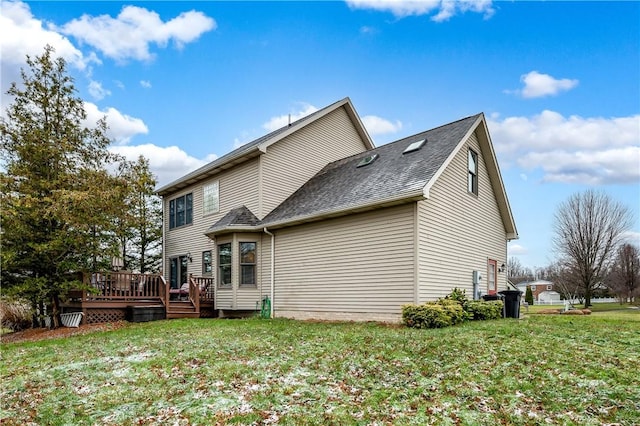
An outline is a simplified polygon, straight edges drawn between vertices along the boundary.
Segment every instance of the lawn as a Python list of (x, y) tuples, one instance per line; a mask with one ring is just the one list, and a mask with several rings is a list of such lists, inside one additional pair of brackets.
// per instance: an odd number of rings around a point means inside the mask
[(630, 310), (622, 316), (581, 316), (577, 317), (532, 315), (520, 320), (509, 319), (474, 323), (439, 330), (417, 330), (371, 323), (330, 323), (281, 320), (175, 320), (129, 325), (118, 330), (36, 342), (2, 344), (0, 424), (122, 424), (126, 425), (195, 424), (460, 424), (469, 425), (520, 424), (631, 425), (640, 423), (640, 312)]

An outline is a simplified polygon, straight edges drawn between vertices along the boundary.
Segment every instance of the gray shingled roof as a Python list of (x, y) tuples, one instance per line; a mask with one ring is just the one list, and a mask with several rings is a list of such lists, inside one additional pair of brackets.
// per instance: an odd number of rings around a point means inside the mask
[[(414, 135), (363, 153), (330, 163), (264, 218), (261, 225), (267, 226), (285, 223), (344, 211), (393, 199), (409, 198), (417, 196), (440, 168), (480, 116), (474, 115), (446, 125)], [(427, 142), (420, 150), (405, 154), (402, 153), (411, 143), (426, 138)], [(373, 154), (378, 153), (380, 157), (367, 166), (357, 167), (362, 158)]]
[(231, 229), (246, 228), (250, 229), (260, 224), (260, 221), (245, 205), (231, 210), (228, 213), (208, 229), (205, 234), (217, 233), (224, 230)]

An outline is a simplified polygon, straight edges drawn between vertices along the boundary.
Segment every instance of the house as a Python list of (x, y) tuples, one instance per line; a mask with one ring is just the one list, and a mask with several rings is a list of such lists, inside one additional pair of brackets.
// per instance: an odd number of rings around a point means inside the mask
[(224, 316), (255, 310), (268, 298), (272, 314), (277, 317), (398, 321), (403, 303), (419, 303), (445, 296), (455, 287), (465, 289), (468, 294), (493, 293), (506, 287), (506, 274), (497, 266), (506, 262), (506, 243), (518, 236), (483, 113), (479, 114), (375, 148), (349, 98), (344, 99), (249, 143), (159, 189), (164, 209), (164, 268), (166, 281), (175, 290), (193, 277), (211, 277), (215, 283), (214, 309)]
[(549, 304), (560, 303), (561, 299), (561, 295), (554, 288), (553, 282), (539, 279), (539, 280), (521, 282), (517, 284), (517, 287), (523, 295), (526, 294), (527, 285), (531, 287), (533, 298), (535, 302)]

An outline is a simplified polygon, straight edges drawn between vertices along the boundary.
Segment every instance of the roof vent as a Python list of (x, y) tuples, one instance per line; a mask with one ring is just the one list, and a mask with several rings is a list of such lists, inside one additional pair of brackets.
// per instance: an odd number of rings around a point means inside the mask
[(378, 158), (379, 158), (379, 154), (375, 153), (373, 154), (362, 158), (360, 162), (357, 164), (357, 168), (366, 166), (372, 163)]
[(421, 139), (423, 140), (416, 141), (410, 144), (403, 152), (403, 154), (406, 154), (421, 149), (424, 144), (426, 143), (426, 139)]

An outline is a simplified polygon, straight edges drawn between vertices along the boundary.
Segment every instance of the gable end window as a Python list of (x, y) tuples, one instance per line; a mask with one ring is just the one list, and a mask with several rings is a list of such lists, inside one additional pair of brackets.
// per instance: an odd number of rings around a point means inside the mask
[(207, 214), (217, 213), (219, 210), (219, 183), (220, 182), (216, 181), (203, 187), (203, 215), (209, 215)]
[(473, 194), (478, 195), (478, 154), (469, 148), (468, 155), (468, 192)]
[(189, 193), (171, 200), (169, 203), (169, 229), (171, 229), (193, 223), (193, 197), (192, 193)]

